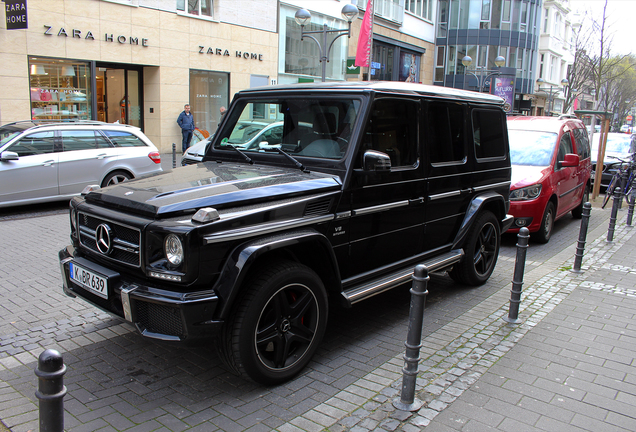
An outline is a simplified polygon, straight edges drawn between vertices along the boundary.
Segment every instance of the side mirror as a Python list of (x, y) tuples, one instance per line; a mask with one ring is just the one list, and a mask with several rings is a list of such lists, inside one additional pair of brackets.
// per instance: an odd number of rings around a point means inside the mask
[(376, 171), (387, 172), (391, 170), (391, 161), (389, 156), (385, 153), (373, 150), (369, 150), (364, 153), (363, 158), (363, 171)]
[(574, 167), (578, 166), (580, 162), (580, 157), (576, 154), (566, 154), (563, 161), (559, 161), (561, 167)]
[(0, 160), (3, 161), (7, 161), (18, 160), (19, 158), (18, 154), (15, 152), (9, 151), (5, 151), (0, 154)]

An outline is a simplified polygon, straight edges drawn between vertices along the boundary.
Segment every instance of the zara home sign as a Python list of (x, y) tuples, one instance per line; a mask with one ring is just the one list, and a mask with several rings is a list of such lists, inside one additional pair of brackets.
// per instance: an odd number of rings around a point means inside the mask
[(5, 4), (6, 22), (6, 27), (8, 30), (17, 29), (28, 29), (27, 10), (27, 4), (26, 0), (3, 0)]
[[(118, 43), (123, 44), (140, 45), (144, 47), (148, 47), (148, 38), (141, 38), (141, 44), (138, 37), (128, 37), (123, 35), (119, 35), (116, 37), (112, 34), (105, 33), (104, 41), (109, 42), (114, 42), (116, 39)], [(82, 31), (83, 30), (73, 29), (69, 34), (64, 27), (60, 27), (57, 32), (57, 36), (72, 37), (74, 38), (95, 40), (93, 33), (89, 30), (83, 36)], [(55, 35), (55, 30), (53, 30), (53, 26), (44, 24), (45, 30), (43, 35), (51, 36)]]

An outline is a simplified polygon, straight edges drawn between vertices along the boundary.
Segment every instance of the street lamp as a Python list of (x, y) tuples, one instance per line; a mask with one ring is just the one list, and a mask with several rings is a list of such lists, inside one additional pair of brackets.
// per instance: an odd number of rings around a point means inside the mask
[[(326, 82), (326, 67), (331, 49), (337, 39), (346, 34), (349, 39), (351, 35), (351, 27), (352, 21), (358, 14), (358, 8), (351, 4), (346, 4), (341, 11), (342, 16), (348, 23), (348, 29), (344, 30), (328, 30), (327, 23), (323, 24), (323, 29), (314, 31), (304, 31), (304, 26), (311, 22), (311, 13), (305, 9), (298, 10), (295, 15), (295, 20), (301, 27), (301, 42), (306, 35), (317, 43), (320, 53), (320, 61), (322, 64), (322, 82)], [(332, 33), (336, 35), (327, 48), (327, 37), (328, 33)], [(322, 44), (311, 34), (319, 34), (322, 33)]]
[(549, 95), (548, 104), (549, 110), (547, 112), (551, 114), (553, 107), (554, 97), (561, 91), (561, 87), (566, 87), (570, 82), (565, 78), (561, 80), (561, 86), (553, 86), (547, 83), (547, 87), (549, 87), (549, 91), (546, 87), (542, 88), (541, 85), (545, 82), (542, 78), (538, 78), (536, 82), (539, 86), (537, 91), (546, 93)]
[[(505, 58), (502, 56), (497, 56), (494, 62), (498, 69), (496, 70), (488, 70), (484, 67), (476, 66), (475, 71), (479, 70), (479, 76), (474, 72), (467, 69), (472, 63), (472, 58), (467, 55), (462, 58), (462, 63), (466, 69), (465, 70), (465, 74), (470, 74), (475, 77), (477, 81), (477, 85), (479, 92), (483, 92), (484, 87), (487, 81), (491, 76), (498, 75), (501, 73), (499, 69), (505, 64)], [(485, 73), (489, 74), (484, 77)]]

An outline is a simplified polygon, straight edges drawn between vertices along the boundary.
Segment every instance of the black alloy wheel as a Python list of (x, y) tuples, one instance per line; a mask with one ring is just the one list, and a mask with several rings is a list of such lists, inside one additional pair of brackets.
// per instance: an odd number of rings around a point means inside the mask
[(244, 285), (244, 290), (233, 318), (225, 332), (222, 348), (222, 359), (236, 372), (249, 376), (252, 380), (267, 385), (277, 384), (289, 380), (297, 374), (308, 364), (322, 339), (326, 326), (328, 310), (327, 297), (322, 283), (318, 276), (306, 266), (293, 262), (284, 262), (261, 268), (263, 271)]
[(489, 278), (494, 270), (497, 261), (500, 245), (500, 229), (498, 221), (494, 214), (489, 211), (484, 211), (476, 219), (469, 233), (465, 244), (464, 251), (466, 255), (462, 261), (452, 269), (449, 275), (455, 280), (462, 283), (475, 286), (485, 283)]

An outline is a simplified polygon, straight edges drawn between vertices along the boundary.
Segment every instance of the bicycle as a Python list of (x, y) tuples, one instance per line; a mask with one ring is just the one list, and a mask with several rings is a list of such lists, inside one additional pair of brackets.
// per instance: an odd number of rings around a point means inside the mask
[(628, 205), (630, 202), (630, 196), (632, 193), (634, 186), (634, 182), (636, 178), (636, 153), (631, 155), (629, 160), (614, 156), (608, 156), (608, 158), (616, 159), (620, 161), (617, 171), (614, 173), (606, 190), (602, 205), (604, 209), (610, 199), (613, 195), (616, 188), (620, 186), (621, 178), (624, 173), (626, 174), (626, 180), (622, 194)]

